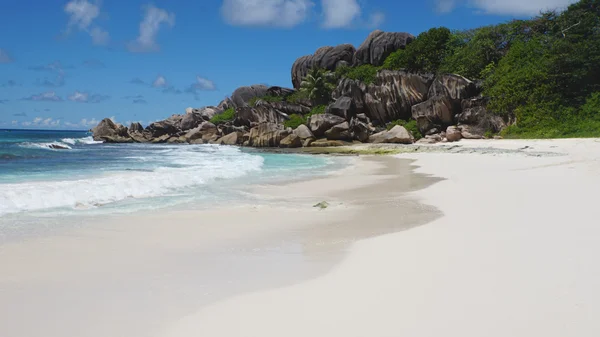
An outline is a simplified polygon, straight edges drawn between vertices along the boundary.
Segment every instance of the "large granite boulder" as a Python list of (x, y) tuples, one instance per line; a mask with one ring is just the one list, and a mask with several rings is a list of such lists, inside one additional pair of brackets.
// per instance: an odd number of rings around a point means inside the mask
[(490, 131), (496, 133), (507, 127), (505, 121), (499, 116), (495, 115), (487, 110), (488, 98), (478, 97), (476, 98), (466, 99), (461, 101), (461, 108), (462, 112), (455, 117), (460, 125), (466, 124), (471, 125), (477, 129), (485, 131)]
[(453, 142), (458, 141), (462, 138), (462, 134), (460, 129), (456, 126), (450, 126), (446, 129), (445, 136), (448, 142)]
[(233, 100), (232, 102), (231, 98), (228, 97), (221, 101), (217, 107), (218, 110), (223, 111), (228, 109), (234, 107)]
[(135, 142), (140, 143), (144, 143), (149, 141), (149, 140), (144, 132), (144, 128), (143, 127), (140, 123), (136, 122), (132, 123), (131, 123), (129, 128), (128, 129), (128, 133), (130, 138)]
[(172, 115), (172, 116), (162, 121), (152, 123), (152, 124), (148, 125), (144, 131), (144, 133), (148, 134), (150, 138), (157, 138), (162, 136), (166, 134), (171, 135), (181, 131), (180, 127), (183, 116), (181, 115)]
[(133, 122), (135, 123), (131, 123), (129, 128), (128, 130), (130, 134), (133, 133), (142, 133), (144, 129), (142, 125), (138, 122)]
[(335, 47), (328, 46), (319, 48), (314, 54), (300, 57), (294, 63), (291, 70), (292, 83), (294, 88), (298, 89), (303, 79), (313, 67), (316, 67), (332, 71), (341, 65), (347, 65), (352, 63), (353, 58), (355, 51), (355, 47), (349, 44), (343, 44)]
[(412, 108), (412, 118), (416, 120), (418, 126), (421, 133), (426, 134), (431, 130), (435, 128), (442, 130), (447, 126), (453, 123), (453, 119), (454, 115), (452, 102), (446, 96), (435, 96), (422, 103), (414, 105)]
[(396, 124), (392, 129), (388, 131), (384, 131), (374, 134), (369, 137), (369, 142), (374, 143), (392, 143), (411, 144), (414, 142), (414, 138), (412, 134), (402, 126)]
[(428, 93), (428, 97), (443, 96), (453, 101), (457, 101), (459, 102), (464, 99), (476, 96), (478, 93), (475, 83), (462, 76), (454, 74), (444, 74), (436, 77), (431, 86)]
[(295, 91), (294, 89), (276, 86), (272, 86), (267, 89), (266, 94), (266, 95), (273, 96), (282, 97), (286, 97), (294, 93)]
[(344, 122), (342, 123), (334, 126), (330, 129), (325, 132), (325, 137), (329, 140), (352, 140), (352, 137), (350, 131), (349, 123), (348, 122)]
[(369, 139), (370, 131), (371, 131), (367, 123), (366, 123), (362, 121), (358, 118), (352, 118), (349, 124), (351, 138), (357, 140), (361, 142), (365, 142)]
[(208, 121), (216, 115), (222, 113), (222, 112), (227, 109), (224, 109), (220, 107), (209, 106), (205, 106), (207, 107), (198, 108), (187, 110), (188, 114), (194, 114), (200, 117), (203, 121)]
[(333, 103), (328, 106), (326, 112), (343, 118), (349, 122), (352, 118), (356, 116), (356, 106), (354, 102), (351, 97), (342, 96)]
[(283, 148), (295, 148), (302, 147), (303, 142), (301, 138), (297, 135), (293, 133), (292, 133), (288, 135), (288, 136), (281, 140), (279, 146)]
[(217, 144), (224, 145), (236, 145), (241, 143), (242, 137), (242, 132), (236, 131), (237, 132), (232, 132), (222, 137), (216, 141)]
[(317, 114), (313, 115), (309, 118), (309, 122), (308, 122), (310, 130), (314, 136), (318, 137), (322, 137), (326, 131), (330, 129), (334, 126), (342, 123), (346, 120), (343, 118), (335, 115), (324, 113), (326, 114)]
[(466, 125), (459, 125), (458, 127), (461, 133), (462, 138), (469, 139), (484, 139), (485, 137), (486, 130), (482, 128), (476, 126)]
[(185, 131), (192, 129), (196, 127), (201, 124), (204, 120), (200, 114), (192, 112), (193, 113), (187, 113), (183, 116), (181, 121), (180, 124), (180, 130)]
[(311, 131), (306, 125), (303, 124), (299, 126), (292, 132), (296, 135), (303, 141), (307, 139), (315, 139), (314, 135)]
[(246, 86), (239, 87), (233, 92), (231, 97), (232, 105), (237, 108), (246, 107), (250, 105), (248, 104), (253, 98), (266, 96), (268, 87), (261, 84)]
[(376, 66), (381, 66), (390, 54), (399, 49), (404, 49), (406, 45), (413, 41), (415, 37), (409, 33), (393, 32), (384, 32), (379, 30), (375, 30), (369, 34), (365, 41), (361, 44), (354, 54), (352, 63), (355, 67), (364, 64), (370, 64)]
[(281, 111), (272, 107), (270, 104), (261, 104), (256, 105), (255, 107), (251, 107), (247, 106), (236, 109), (236, 117), (233, 123), (237, 126), (245, 126), (250, 127), (259, 123), (272, 123), (281, 124), (290, 117)]
[(337, 99), (341, 97), (350, 97), (356, 106), (356, 111), (358, 115), (363, 113), (375, 123), (381, 124), (400, 119), (408, 119), (411, 115), (411, 107), (426, 100), (430, 86), (434, 79), (432, 75), (410, 73), (403, 71), (396, 71), (385, 70), (379, 71), (373, 84), (366, 85), (358, 80), (342, 79), (333, 93), (333, 97)]
[(302, 104), (291, 103), (283, 101), (279, 102), (267, 102), (263, 100), (260, 100), (256, 102), (255, 108), (263, 107), (267, 109), (272, 109), (278, 111), (278, 113), (282, 113), (287, 115), (296, 114), (308, 114), (311, 110), (310, 106)]
[(109, 143), (114, 143), (131, 142), (133, 141), (129, 135), (127, 127), (120, 124), (114, 123), (110, 118), (105, 118), (95, 127), (90, 131), (92, 131), (93, 139), (96, 141), (101, 141)]
[(250, 131), (248, 142), (248, 146), (259, 147), (278, 147), (282, 139), (286, 138), (291, 132), (292, 130), (284, 129), (283, 125), (274, 123), (261, 123), (257, 126), (252, 128)]

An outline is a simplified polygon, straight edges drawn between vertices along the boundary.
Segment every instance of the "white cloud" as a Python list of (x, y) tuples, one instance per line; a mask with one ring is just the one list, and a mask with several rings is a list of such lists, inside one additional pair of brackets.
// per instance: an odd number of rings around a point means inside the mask
[(4, 49), (0, 48), (0, 64), (5, 63), (9, 63), (13, 62), (13, 60), (9, 53)]
[(92, 38), (93, 43), (96, 45), (107, 45), (110, 39), (108, 32), (101, 29), (102, 28), (94, 27), (89, 33)]
[(341, 28), (346, 27), (353, 23), (361, 16), (361, 10), (360, 6), (356, 0), (322, 0), (322, 7), (325, 20), (323, 24), (325, 28)]
[(369, 16), (368, 25), (371, 29), (378, 28), (385, 20), (385, 14), (382, 12), (374, 12)]
[(164, 88), (168, 86), (168, 84), (165, 77), (164, 77), (160, 75), (153, 81), (152, 86), (158, 88)]
[(52, 101), (57, 102), (62, 101), (62, 98), (59, 96), (53, 91), (49, 91), (43, 93), (31, 95), (31, 96), (23, 98), (23, 100), (40, 101)]
[(98, 2), (92, 3), (86, 0), (72, 0), (64, 6), (64, 11), (69, 15), (68, 30), (69, 31), (75, 27), (82, 31), (87, 32), (92, 38), (93, 43), (97, 45), (106, 45), (109, 41), (109, 34), (98, 26), (94, 25), (94, 21), (100, 14), (100, 8)]
[(78, 126), (85, 126), (83, 127), (95, 126), (100, 123), (99, 122), (99, 121), (94, 118), (90, 119), (82, 119), (79, 124)]
[[(39, 126), (52, 127), (56, 127), (60, 125), (61, 121), (60, 119), (56, 120), (52, 118), (47, 118), (37, 117), (30, 121), (26, 121), (21, 123), (22, 126)], [(17, 121), (13, 121), (12, 125), (17, 124)]]
[(68, 100), (73, 101), (71, 102), (86, 103), (98, 103), (106, 100), (110, 98), (109, 96), (105, 95), (96, 94), (92, 94), (85, 92), (75, 91), (72, 95), (68, 96)]
[(563, 9), (570, 4), (576, 2), (576, 0), (531, 0), (527, 1), (513, 0), (506, 0), (502, 1), (494, 0), (437, 0), (436, 8), (438, 12), (445, 13), (451, 12), (455, 7), (462, 3), (474, 8), (482, 11), (486, 14), (506, 15), (529, 16), (537, 15), (541, 11), (546, 10)]
[(12, 121), (12, 125), (14, 125), (18, 124), (18, 121), (14, 120)]
[(310, 10), (315, 4), (309, 0), (224, 0), (221, 9), (221, 13), (227, 23), (239, 26), (263, 26), (292, 27), (302, 23), (308, 15)]
[(196, 76), (196, 82), (191, 85), (190, 86), (186, 91), (186, 92), (191, 93), (197, 93), (197, 91), (209, 91), (216, 90), (216, 86), (214, 82), (208, 79), (204, 78), (200, 76)]
[(131, 52), (146, 52), (157, 51), (159, 47), (155, 40), (157, 34), (160, 29), (161, 25), (166, 24), (172, 27), (175, 23), (175, 14), (167, 12), (166, 10), (158, 8), (152, 5), (149, 5), (144, 8), (145, 12), (144, 17), (139, 27), (139, 35), (136, 40), (129, 43), (128, 48)]
[(69, 100), (75, 102), (87, 102), (89, 94), (76, 91), (73, 94), (68, 97)]

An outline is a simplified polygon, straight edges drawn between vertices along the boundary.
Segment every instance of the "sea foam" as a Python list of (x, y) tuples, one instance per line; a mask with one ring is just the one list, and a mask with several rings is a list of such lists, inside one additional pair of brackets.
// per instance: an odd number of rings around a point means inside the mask
[(237, 178), (261, 169), (263, 165), (263, 157), (241, 152), (238, 148), (218, 146), (179, 146), (166, 148), (165, 151), (154, 152), (153, 157), (144, 159), (157, 164), (147, 171), (140, 170), (132, 171), (124, 168), (112, 171), (97, 171), (93, 176), (75, 180), (52, 180), (6, 184), (0, 185), (0, 215), (10, 213), (60, 208), (81, 209), (109, 204), (132, 198), (146, 198), (184, 194), (216, 180)]

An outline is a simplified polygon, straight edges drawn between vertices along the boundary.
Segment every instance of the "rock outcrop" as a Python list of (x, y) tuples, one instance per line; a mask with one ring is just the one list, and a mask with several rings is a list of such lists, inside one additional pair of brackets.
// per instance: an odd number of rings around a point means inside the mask
[(316, 138), (323, 136), (327, 130), (331, 129), (334, 126), (345, 122), (344, 118), (335, 115), (324, 113), (326, 114), (317, 114), (311, 116), (308, 123), (310, 130)]
[(425, 134), (430, 130), (435, 129), (442, 130), (447, 126), (451, 125), (453, 121), (453, 107), (451, 101), (444, 96), (435, 96), (422, 103), (412, 106), (412, 118), (416, 120), (421, 133)]
[(315, 139), (314, 135), (311, 131), (306, 125), (303, 124), (299, 126), (292, 132), (296, 135), (303, 141), (307, 139)]
[(237, 108), (246, 107), (250, 105), (248, 104), (253, 98), (266, 96), (268, 87), (261, 84), (256, 84), (258, 85), (245, 86), (237, 88), (233, 93), (231, 97), (232, 105)]
[(355, 51), (356, 51), (355, 47), (349, 44), (343, 44), (335, 47), (328, 46), (320, 48), (313, 54), (300, 57), (293, 64), (291, 72), (292, 83), (294, 88), (298, 89), (303, 79), (313, 67), (316, 67), (332, 71), (341, 65), (349, 65), (352, 63)]
[(404, 71), (396, 71), (385, 70), (378, 72), (374, 83), (367, 85), (357, 80), (346, 79), (342, 79), (333, 93), (334, 98), (348, 97), (352, 99), (356, 106), (356, 110), (358, 114), (363, 113), (369, 118), (381, 124), (398, 119), (408, 119), (411, 115), (411, 107), (426, 100), (430, 86), (433, 81), (433, 76), (424, 74), (420, 74), (408, 73)]
[(257, 126), (252, 128), (249, 135), (248, 144), (249, 146), (260, 147), (278, 147), (282, 139), (288, 136), (291, 132), (291, 130), (285, 129), (282, 124), (270, 123), (262, 123)]
[(328, 106), (326, 112), (343, 118), (348, 121), (352, 118), (356, 116), (356, 105), (351, 97), (342, 96), (333, 103)]
[[(297, 90), (278, 86), (268, 87), (262, 84), (239, 87), (231, 95), (216, 106), (207, 106), (200, 108), (187, 108), (185, 114), (174, 115), (164, 120), (152, 123), (144, 129), (139, 123), (134, 123), (128, 128), (105, 119), (94, 130), (94, 139), (109, 142), (187, 143), (198, 144), (210, 143), (264, 147), (335, 146), (347, 144), (352, 141), (380, 143), (384, 142), (408, 144), (414, 142), (413, 135), (402, 126), (395, 126), (389, 131), (385, 131), (387, 123), (399, 120), (415, 120), (420, 131), (424, 137), (421, 143), (432, 143), (440, 141), (456, 141), (462, 138), (483, 138), (489, 131), (498, 132), (507, 125), (505, 121), (487, 110), (487, 99), (480, 96), (482, 92), (482, 83), (473, 81), (456, 74), (423, 74), (404, 71), (380, 70), (369, 83), (343, 77), (339, 79), (338, 74), (326, 73), (327, 79), (338, 81), (324, 114), (314, 114), (308, 118), (315, 103), (302, 95), (294, 95), (294, 101), (287, 98)], [(411, 34), (373, 31), (357, 49), (348, 44), (319, 48), (314, 54), (301, 57), (294, 62), (291, 73), (293, 87), (298, 89), (304, 76), (314, 67), (334, 71), (340, 66), (381, 65), (390, 54), (407, 46), (415, 38)], [(306, 123), (293, 130), (284, 126), (288, 121), (294, 123), (307, 119)], [(228, 118), (220, 118), (216, 125), (210, 122), (213, 118), (229, 109)]]
[(281, 140), (279, 146), (283, 148), (295, 148), (302, 147), (303, 142), (299, 136), (293, 133), (292, 133), (288, 135), (288, 136)]
[(225, 145), (236, 145), (241, 143), (242, 137), (242, 132), (236, 131), (228, 134), (222, 137), (216, 141), (216, 144)]
[(101, 141), (109, 143), (118, 143), (131, 142), (133, 141), (129, 135), (127, 127), (123, 126), (124, 125), (114, 123), (111, 119), (105, 118), (95, 127), (91, 130), (95, 141)]
[(193, 113), (186, 113), (182, 118), (180, 124), (180, 128), (182, 131), (186, 131), (194, 128), (201, 124), (204, 120), (199, 113), (195, 113), (191, 112)]
[(390, 54), (399, 49), (404, 49), (406, 45), (413, 41), (415, 37), (409, 33), (391, 32), (384, 32), (379, 30), (375, 30), (369, 34), (365, 41), (360, 45), (354, 54), (352, 64), (356, 66), (364, 64), (370, 64), (376, 66), (381, 66)]
[(353, 139), (352, 138), (350, 131), (349, 123), (348, 122), (345, 122), (335, 125), (325, 132), (325, 137), (329, 140), (344, 140), (348, 141)]

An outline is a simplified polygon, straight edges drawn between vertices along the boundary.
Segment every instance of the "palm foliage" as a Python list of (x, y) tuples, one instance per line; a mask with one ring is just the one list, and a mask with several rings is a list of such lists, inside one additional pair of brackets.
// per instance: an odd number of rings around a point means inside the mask
[(304, 78), (302, 82), (301, 81), (300, 91), (304, 92), (314, 105), (328, 104), (331, 100), (331, 93), (336, 86), (329, 81), (330, 76), (327, 76), (327, 74), (324, 70), (316, 68), (312, 68), (308, 74)]

